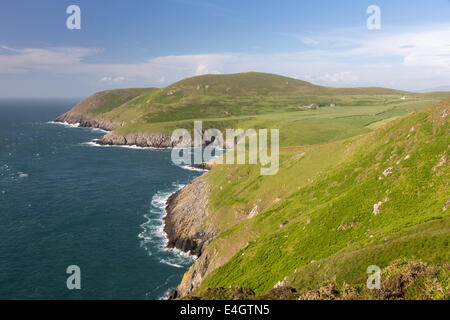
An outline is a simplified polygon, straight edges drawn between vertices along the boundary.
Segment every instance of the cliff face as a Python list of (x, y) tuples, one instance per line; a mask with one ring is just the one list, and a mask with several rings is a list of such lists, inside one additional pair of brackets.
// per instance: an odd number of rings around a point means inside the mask
[(124, 135), (120, 135), (112, 132), (110, 132), (95, 142), (101, 145), (135, 145), (141, 147), (167, 148), (173, 147), (177, 145), (176, 141), (172, 141), (170, 136), (163, 134), (146, 134), (132, 133)]
[(89, 127), (96, 128), (108, 131), (111, 131), (121, 126), (121, 124), (110, 120), (104, 119), (97, 119), (88, 117), (82, 114), (73, 113), (69, 111), (65, 113), (58, 117), (55, 121), (58, 122), (73, 124), (79, 123), (81, 127)]
[(214, 238), (218, 231), (213, 224), (208, 223), (209, 212), (207, 207), (210, 188), (204, 176), (192, 180), (190, 184), (172, 195), (167, 202), (165, 222), (164, 230), (168, 237), (169, 241), (168, 246), (177, 248), (181, 250), (195, 255), (200, 256), (207, 245)]
[[(141, 147), (168, 148), (174, 147), (178, 145), (177, 141), (172, 141), (170, 136), (161, 133), (149, 134), (132, 133), (124, 135), (117, 134), (112, 132), (110, 132), (95, 142), (101, 145), (135, 145)], [(112, 131), (122, 126), (123, 124), (106, 119), (94, 118), (69, 111), (63, 114), (56, 119), (55, 122), (59, 122), (73, 124), (78, 124), (82, 127), (87, 127), (96, 128), (108, 131)]]

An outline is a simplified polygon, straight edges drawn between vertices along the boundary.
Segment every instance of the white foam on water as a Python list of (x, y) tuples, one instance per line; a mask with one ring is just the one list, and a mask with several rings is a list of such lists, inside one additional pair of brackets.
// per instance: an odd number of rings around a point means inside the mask
[(29, 176), (28, 174), (24, 173), (19, 171), (18, 173), (17, 171), (18, 177), (19, 178), (25, 178)]
[(158, 300), (168, 300), (169, 295), (172, 290), (173, 289), (169, 289), (164, 293), (165, 294), (157, 299)]
[(206, 172), (209, 170), (205, 169), (197, 168), (193, 167), (190, 165), (181, 165), (180, 167), (186, 170), (201, 172)]
[(88, 141), (90, 142), (84, 142), (80, 144), (85, 145), (87, 145), (93, 147), (102, 146), (100, 145), (99, 145), (93, 141)]
[(46, 123), (51, 124), (61, 125), (69, 127), (76, 128), (80, 127), (80, 123), (77, 123), (71, 124), (67, 122), (60, 122), (50, 121)]
[(160, 262), (176, 268), (183, 268), (183, 266), (178, 264), (172, 263), (164, 259), (161, 259)]
[(96, 142), (98, 140), (96, 139), (93, 140), (88, 142), (84, 142), (80, 144), (85, 145), (87, 145), (93, 147), (115, 148), (121, 148), (139, 150), (154, 150), (158, 151), (165, 150), (169, 150), (172, 148), (166, 148), (146, 147), (142, 147), (134, 145), (102, 145)]
[(75, 128), (82, 128), (89, 129), (94, 132), (99, 132), (108, 133), (109, 131), (103, 129), (91, 127), (81, 127), (81, 125), (82, 124), (78, 123), (71, 124), (67, 122), (61, 122), (49, 121), (48, 124), (52, 124), (61, 125), (68, 127)]
[(98, 128), (88, 128), (95, 132), (109, 133), (110, 131)]
[[(155, 253), (165, 254), (164, 258), (160, 259), (160, 263), (179, 268), (192, 264), (197, 258), (196, 256), (183, 252), (180, 250), (175, 248), (171, 249), (167, 248), (168, 240), (166, 233), (164, 231), (164, 218), (167, 213), (165, 209), (168, 198), (175, 192), (184, 187), (184, 185), (178, 184), (174, 184), (173, 189), (168, 191), (159, 191), (152, 197), (150, 209), (148, 213), (144, 215), (146, 221), (140, 225), (143, 231), (138, 236), (140, 239), (140, 246), (146, 250), (150, 256)], [(156, 252), (152, 252), (152, 250), (156, 250)]]

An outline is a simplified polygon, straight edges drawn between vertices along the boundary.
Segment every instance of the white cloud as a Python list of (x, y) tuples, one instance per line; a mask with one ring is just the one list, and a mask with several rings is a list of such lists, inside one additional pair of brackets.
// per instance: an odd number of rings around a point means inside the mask
[(375, 58), (383, 58), (396, 57), (401, 59), (404, 66), (421, 67), (431, 67), (450, 68), (450, 47), (447, 40), (450, 39), (450, 25), (442, 25), (431, 28), (414, 31), (374, 34), (355, 43), (353, 48), (340, 52), (341, 55), (370, 57)]
[(117, 76), (119, 77), (103, 77), (99, 80), (101, 81), (110, 82), (120, 82), (125, 80), (126, 78), (122, 76)]
[(18, 49), (2, 46), (0, 50), (0, 73), (22, 73), (34, 70), (53, 70), (58, 67), (81, 64), (84, 57), (97, 53), (99, 49), (94, 49), (75, 47), (65, 47), (47, 48), (43, 49), (39, 48), (32, 48)]
[(300, 34), (284, 33), (280, 33), (280, 35), (290, 37), (298, 40), (302, 43), (308, 46), (314, 46), (320, 44), (320, 41), (317, 40), (312, 38), (312, 37), (304, 35), (305, 34)]
[(23, 73), (35, 71), (69, 75), (78, 74), (92, 77), (105, 85), (110, 84), (152, 86), (161, 86), (191, 76), (212, 73), (229, 73), (253, 71), (270, 72), (298, 78), (324, 85), (341, 86), (385, 86), (406, 89), (417, 89), (449, 85), (450, 79), (450, 24), (416, 31), (378, 32), (370, 32), (363, 30), (320, 35), (293, 37), (315, 48), (301, 51), (257, 54), (233, 53), (215, 54), (173, 55), (156, 57), (140, 63), (128, 64), (110, 64), (88, 63), (85, 58), (98, 53), (99, 49), (74, 47), (38, 48), (17, 49), (4, 46), (0, 48), (0, 74)]
[(317, 82), (327, 83), (332, 84), (341, 84), (349, 85), (354, 84), (358, 81), (358, 77), (351, 72), (349, 71), (342, 71), (344, 72), (339, 72), (331, 74), (328, 73), (324, 75), (313, 78), (314, 79), (318, 80)]

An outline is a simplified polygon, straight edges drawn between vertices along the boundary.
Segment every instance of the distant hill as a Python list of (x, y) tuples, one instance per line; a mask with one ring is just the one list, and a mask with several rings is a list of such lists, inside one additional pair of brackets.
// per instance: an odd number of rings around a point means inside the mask
[[(144, 146), (171, 146), (167, 135), (175, 128), (190, 128), (194, 119), (209, 121), (205, 125), (219, 129), (238, 124), (245, 127), (267, 123), (263, 116), (287, 113), (298, 113), (304, 106), (313, 105), (321, 108), (332, 106), (345, 107), (358, 106), (379, 106), (377, 114), (393, 108), (395, 103), (403, 103), (402, 110), (406, 110), (406, 104), (400, 99), (406, 95), (411, 98), (407, 102), (414, 105), (411, 110), (415, 110), (422, 99), (416, 94), (395, 90), (375, 87), (363, 88), (331, 88), (312, 84), (308, 82), (272, 74), (251, 72), (245, 73), (222, 75), (204, 75), (185, 79), (161, 89), (154, 88), (109, 90), (97, 93), (79, 103), (73, 109), (58, 117), (57, 121), (72, 123), (79, 123), (83, 126), (102, 128), (114, 132), (103, 139), (104, 144), (136, 144)], [(361, 112), (354, 110), (345, 116), (367, 114), (368, 108)], [(165, 135), (156, 142), (151, 136), (158, 134)], [(396, 113), (384, 113), (383, 117)], [(429, 96), (427, 100), (433, 100), (434, 96)]]
[(300, 80), (274, 74), (253, 72), (246, 73), (215, 75), (209, 75), (197, 76), (179, 81), (165, 88), (164, 93), (176, 91), (181, 91), (185, 93), (205, 93), (217, 95), (290, 95), (315, 94), (315, 95), (326, 94), (403, 94), (408, 92), (396, 90), (376, 87), (356, 88), (334, 88), (316, 85)]

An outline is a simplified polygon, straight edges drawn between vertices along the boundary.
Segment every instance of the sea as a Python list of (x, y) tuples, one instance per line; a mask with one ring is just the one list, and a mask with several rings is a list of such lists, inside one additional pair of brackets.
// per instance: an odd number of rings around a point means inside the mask
[[(165, 299), (169, 291), (177, 286), (183, 275), (196, 258), (177, 250), (167, 250), (163, 222), (167, 197), (204, 172), (173, 164), (170, 157), (172, 150), (129, 147), (99, 146), (92, 142), (106, 133), (101, 130), (54, 123), (56, 117), (74, 106), (78, 101), (74, 99), (59, 100), (53, 99), (4, 100), (0, 101), (0, 299)], [(74, 274), (70, 266), (79, 267), (78, 287), (73, 288)]]

